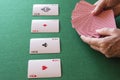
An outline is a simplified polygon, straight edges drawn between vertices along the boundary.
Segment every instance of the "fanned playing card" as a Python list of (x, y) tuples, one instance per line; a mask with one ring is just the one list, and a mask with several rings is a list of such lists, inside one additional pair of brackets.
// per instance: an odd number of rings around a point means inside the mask
[(75, 27), (75, 30), (79, 33), (77, 34), (91, 37), (100, 37), (100, 35), (96, 33), (96, 30), (99, 29), (107, 27), (108, 28), (116, 28), (115, 20), (114, 18), (114, 14), (112, 10), (108, 10), (104, 11), (98, 15), (96, 16), (95, 16), (92, 14), (90, 13), (94, 10), (95, 6), (93, 5), (92, 5), (89, 3), (83, 0), (81, 1), (80, 2), (76, 4), (74, 11), (73, 9), (72, 18), (72, 25), (74, 29)]

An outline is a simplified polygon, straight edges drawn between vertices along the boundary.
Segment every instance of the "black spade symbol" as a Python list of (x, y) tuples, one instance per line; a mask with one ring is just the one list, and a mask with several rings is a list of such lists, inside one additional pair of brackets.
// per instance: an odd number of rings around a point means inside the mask
[(42, 46), (47, 47), (48, 45), (49, 44), (46, 43), (42, 44)]

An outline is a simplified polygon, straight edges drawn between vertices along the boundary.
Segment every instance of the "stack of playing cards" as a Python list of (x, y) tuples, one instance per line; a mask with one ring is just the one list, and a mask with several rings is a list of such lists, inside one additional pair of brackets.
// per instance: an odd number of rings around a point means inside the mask
[(77, 2), (75, 9), (73, 10), (72, 17), (72, 24), (73, 28), (75, 28), (79, 35), (81, 35), (93, 37), (100, 37), (100, 35), (96, 33), (96, 30), (99, 29), (106, 27), (111, 28), (116, 28), (115, 20), (114, 19), (114, 15), (112, 10), (103, 11), (103, 12), (96, 16), (95, 16), (92, 14), (90, 13), (94, 10), (95, 6), (90, 4), (87, 2), (82, 0), (82, 2), (81, 0), (78, 4)]
[[(28, 63), (28, 78), (46, 78), (57, 77), (61, 77), (61, 60), (59, 59), (43, 59), (41, 60), (29, 60)], [(60, 40), (57, 36), (57, 38), (32, 38), (30, 41), (30, 52), (28, 53), (33, 54), (44, 54), (48, 53), (46, 54), (55, 53), (60, 53)], [(32, 20), (31, 27), (31, 33), (52, 33), (59, 32), (59, 20), (57, 19), (53, 19), (45, 20), (42, 19), (38, 20)], [(54, 15), (58, 15), (58, 4), (37, 4), (33, 5), (33, 16), (50, 15), (48, 16)]]

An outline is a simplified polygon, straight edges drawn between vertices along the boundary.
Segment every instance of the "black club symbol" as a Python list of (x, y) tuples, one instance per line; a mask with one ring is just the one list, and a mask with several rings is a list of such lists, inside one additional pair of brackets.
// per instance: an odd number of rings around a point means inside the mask
[(47, 47), (48, 45), (49, 44), (46, 43), (42, 44), (42, 46)]

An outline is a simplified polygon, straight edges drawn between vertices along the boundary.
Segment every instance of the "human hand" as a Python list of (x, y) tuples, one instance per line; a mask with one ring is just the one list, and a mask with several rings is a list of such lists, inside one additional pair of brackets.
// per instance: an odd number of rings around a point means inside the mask
[(96, 50), (101, 52), (102, 53), (107, 57), (109, 58), (112, 57), (120, 57), (120, 29), (108, 28), (104, 28), (96, 30), (97, 33), (103, 36), (106, 36), (102, 38), (93, 38), (89, 37), (81, 36), (81, 39), (86, 43), (90, 45), (90, 47)]
[(104, 10), (113, 9), (114, 15), (117, 16), (120, 14), (120, 0), (99, 0), (93, 5), (97, 5), (96, 6), (95, 8), (92, 12), (93, 15), (97, 15), (103, 11)]

